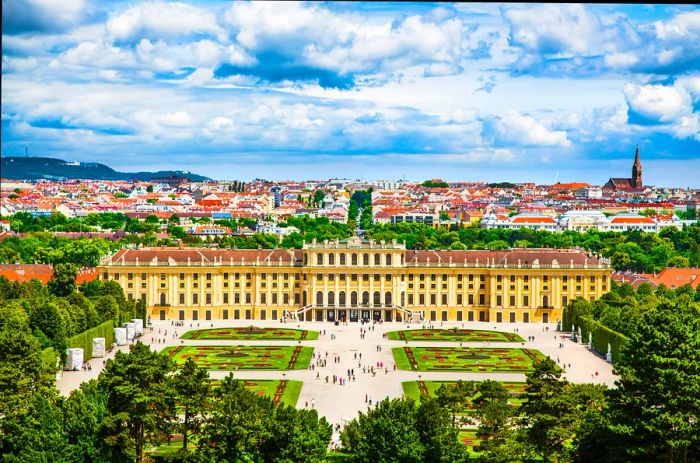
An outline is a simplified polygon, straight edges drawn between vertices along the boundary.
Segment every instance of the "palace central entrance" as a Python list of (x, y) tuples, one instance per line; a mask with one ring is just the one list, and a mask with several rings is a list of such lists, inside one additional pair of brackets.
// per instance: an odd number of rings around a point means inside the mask
[(400, 319), (400, 316), (397, 319), (396, 308), (374, 308), (370, 309), (344, 308), (335, 308), (315, 307), (310, 309), (305, 318), (308, 321), (312, 320), (319, 321), (339, 322), (382, 321), (389, 322)]

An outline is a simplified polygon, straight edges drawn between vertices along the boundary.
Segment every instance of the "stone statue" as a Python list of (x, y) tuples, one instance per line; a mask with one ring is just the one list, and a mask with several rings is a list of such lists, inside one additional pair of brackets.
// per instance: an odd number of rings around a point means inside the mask
[(608, 344), (608, 348), (606, 356), (606, 361), (610, 363), (612, 363), (612, 361), (611, 346), (609, 342)]
[(589, 336), (588, 345), (589, 350), (592, 349), (592, 332), (589, 332)]

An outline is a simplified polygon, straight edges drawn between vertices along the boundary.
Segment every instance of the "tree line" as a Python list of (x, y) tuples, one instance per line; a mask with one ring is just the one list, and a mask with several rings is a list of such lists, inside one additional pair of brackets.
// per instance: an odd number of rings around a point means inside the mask
[[(116, 241), (93, 238), (72, 239), (57, 237), (46, 231), (51, 229), (49, 224), (62, 219), (32, 218), (34, 226), (39, 228), (22, 238), (12, 237), (0, 241), (0, 263), (74, 263), (81, 266), (96, 266), (101, 255), (130, 244), (141, 244), (149, 246), (178, 244), (176, 239), (189, 246), (204, 246), (214, 244), (224, 248), (256, 249), (281, 247), (287, 249), (300, 249), (304, 242), (344, 239), (351, 236), (358, 223), (361, 228), (367, 230), (367, 238), (378, 240), (405, 242), (408, 249), (506, 249), (510, 247), (541, 248), (581, 248), (610, 259), (611, 265), (616, 270), (653, 273), (668, 267), (700, 267), (700, 223), (679, 230), (670, 226), (657, 233), (636, 231), (624, 232), (604, 232), (589, 230), (584, 233), (569, 230), (561, 233), (527, 229), (482, 229), (477, 225), (466, 227), (435, 228), (419, 223), (373, 224), (369, 192), (357, 191), (351, 200), (349, 220), (347, 224), (332, 222), (326, 217), (291, 217), (279, 223), (280, 227), (294, 226), (300, 230), (281, 237), (274, 234), (255, 233), (251, 236), (217, 236), (211, 242), (188, 234), (175, 222), (168, 222), (169, 239), (158, 239), (152, 229), (141, 235), (130, 234)], [(231, 226), (231, 219), (215, 222)], [(149, 225), (157, 227), (158, 221), (154, 215), (155, 222)], [(136, 221), (148, 225), (148, 220)], [(361, 214), (358, 205), (363, 204)]]
[[(164, 461), (220, 462), (312, 462), (323, 461), (332, 432), (332, 426), (314, 410), (298, 410), (291, 406), (274, 404), (272, 399), (250, 392), (231, 374), (215, 385), (209, 379), (208, 371), (197, 367), (191, 359), (177, 369), (168, 355), (151, 351), (149, 347), (139, 342), (131, 346), (129, 353), (119, 352), (109, 360), (97, 379), (84, 383), (67, 397), (62, 397), (48, 384), (18, 398), (2, 398), (4, 415), (0, 423), (0, 451), (3, 461), (20, 463), (49, 462), (140, 462), (158, 459)], [(158, 456), (151, 453), (150, 448), (167, 444), (178, 445), (181, 449)], [(24, 353), (37, 356), (36, 346), (26, 344)]]
[(0, 275), (0, 330), (10, 330), (30, 339), (39, 349), (54, 348), (62, 355), (66, 355), (67, 339), (111, 319), (118, 326), (134, 318), (145, 316), (145, 304), (141, 301), (127, 300), (120, 285), (114, 281), (104, 282), (97, 280), (85, 283), (77, 291), (75, 285), (75, 272), (68, 278), (63, 277), (65, 285), (61, 282), (61, 267), (57, 267), (58, 272), (46, 286), (37, 280), (23, 283), (11, 281)]

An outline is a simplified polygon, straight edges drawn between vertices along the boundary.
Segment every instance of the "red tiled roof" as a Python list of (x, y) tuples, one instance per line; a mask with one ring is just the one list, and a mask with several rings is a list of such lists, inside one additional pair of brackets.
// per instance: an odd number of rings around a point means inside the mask
[(696, 290), (700, 284), (700, 268), (666, 268), (657, 275), (647, 274), (642, 275), (659, 285), (662, 284), (669, 288), (677, 288), (686, 284), (690, 284)]
[[(0, 276), (3, 276), (12, 281), (23, 282), (27, 282), (36, 279), (45, 284), (53, 277), (53, 266), (46, 264), (2, 264), (0, 267)], [(76, 279), (76, 284), (80, 284), (97, 279), (98, 272), (96, 268), (79, 269)]]
[(622, 224), (626, 223), (631, 224), (649, 224), (654, 225), (654, 221), (651, 219), (646, 217), (611, 217), (611, 223), (616, 224), (620, 223)]
[(514, 217), (512, 220), (513, 223), (549, 223), (554, 224), (557, 222), (550, 217), (540, 217), (526, 216), (524, 217)]
[(9, 281), (26, 282), (36, 279), (46, 284), (51, 278), (53, 274), (53, 270), (52, 266), (45, 264), (2, 264), (0, 267), (0, 276), (5, 276)]

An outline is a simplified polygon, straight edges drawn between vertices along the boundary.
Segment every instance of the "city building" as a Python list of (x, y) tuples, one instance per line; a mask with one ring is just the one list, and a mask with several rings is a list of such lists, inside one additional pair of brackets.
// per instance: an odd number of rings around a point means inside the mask
[(611, 270), (606, 260), (578, 250), (531, 249), (452, 251), (424, 250), (407, 250), (404, 244), (370, 241), (354, 236), (346, 240), (305, 243), (302, 249), (256, 249), (157, 248), (123, 249), (103, 258), (98, 270), (101, 279), (119, 282), (129, 299), (145, 298), (151, 316), (163, 320), (277, 319), (288, 316), (309, 321), (325, 321), (374, 319), (388, 321), (428, 320), (433, 321), (554, 322), (561, 319), (563, 307), (576, 296), (595, 301), (610, 289)]
[(611, 190), (640, 190), (643, 188), (642, 175), (642, 168), (639, 151), (638, 145), (636, 148), (635, 158), (632, 169), (632, 178), (610, 178), (603, 188)]

